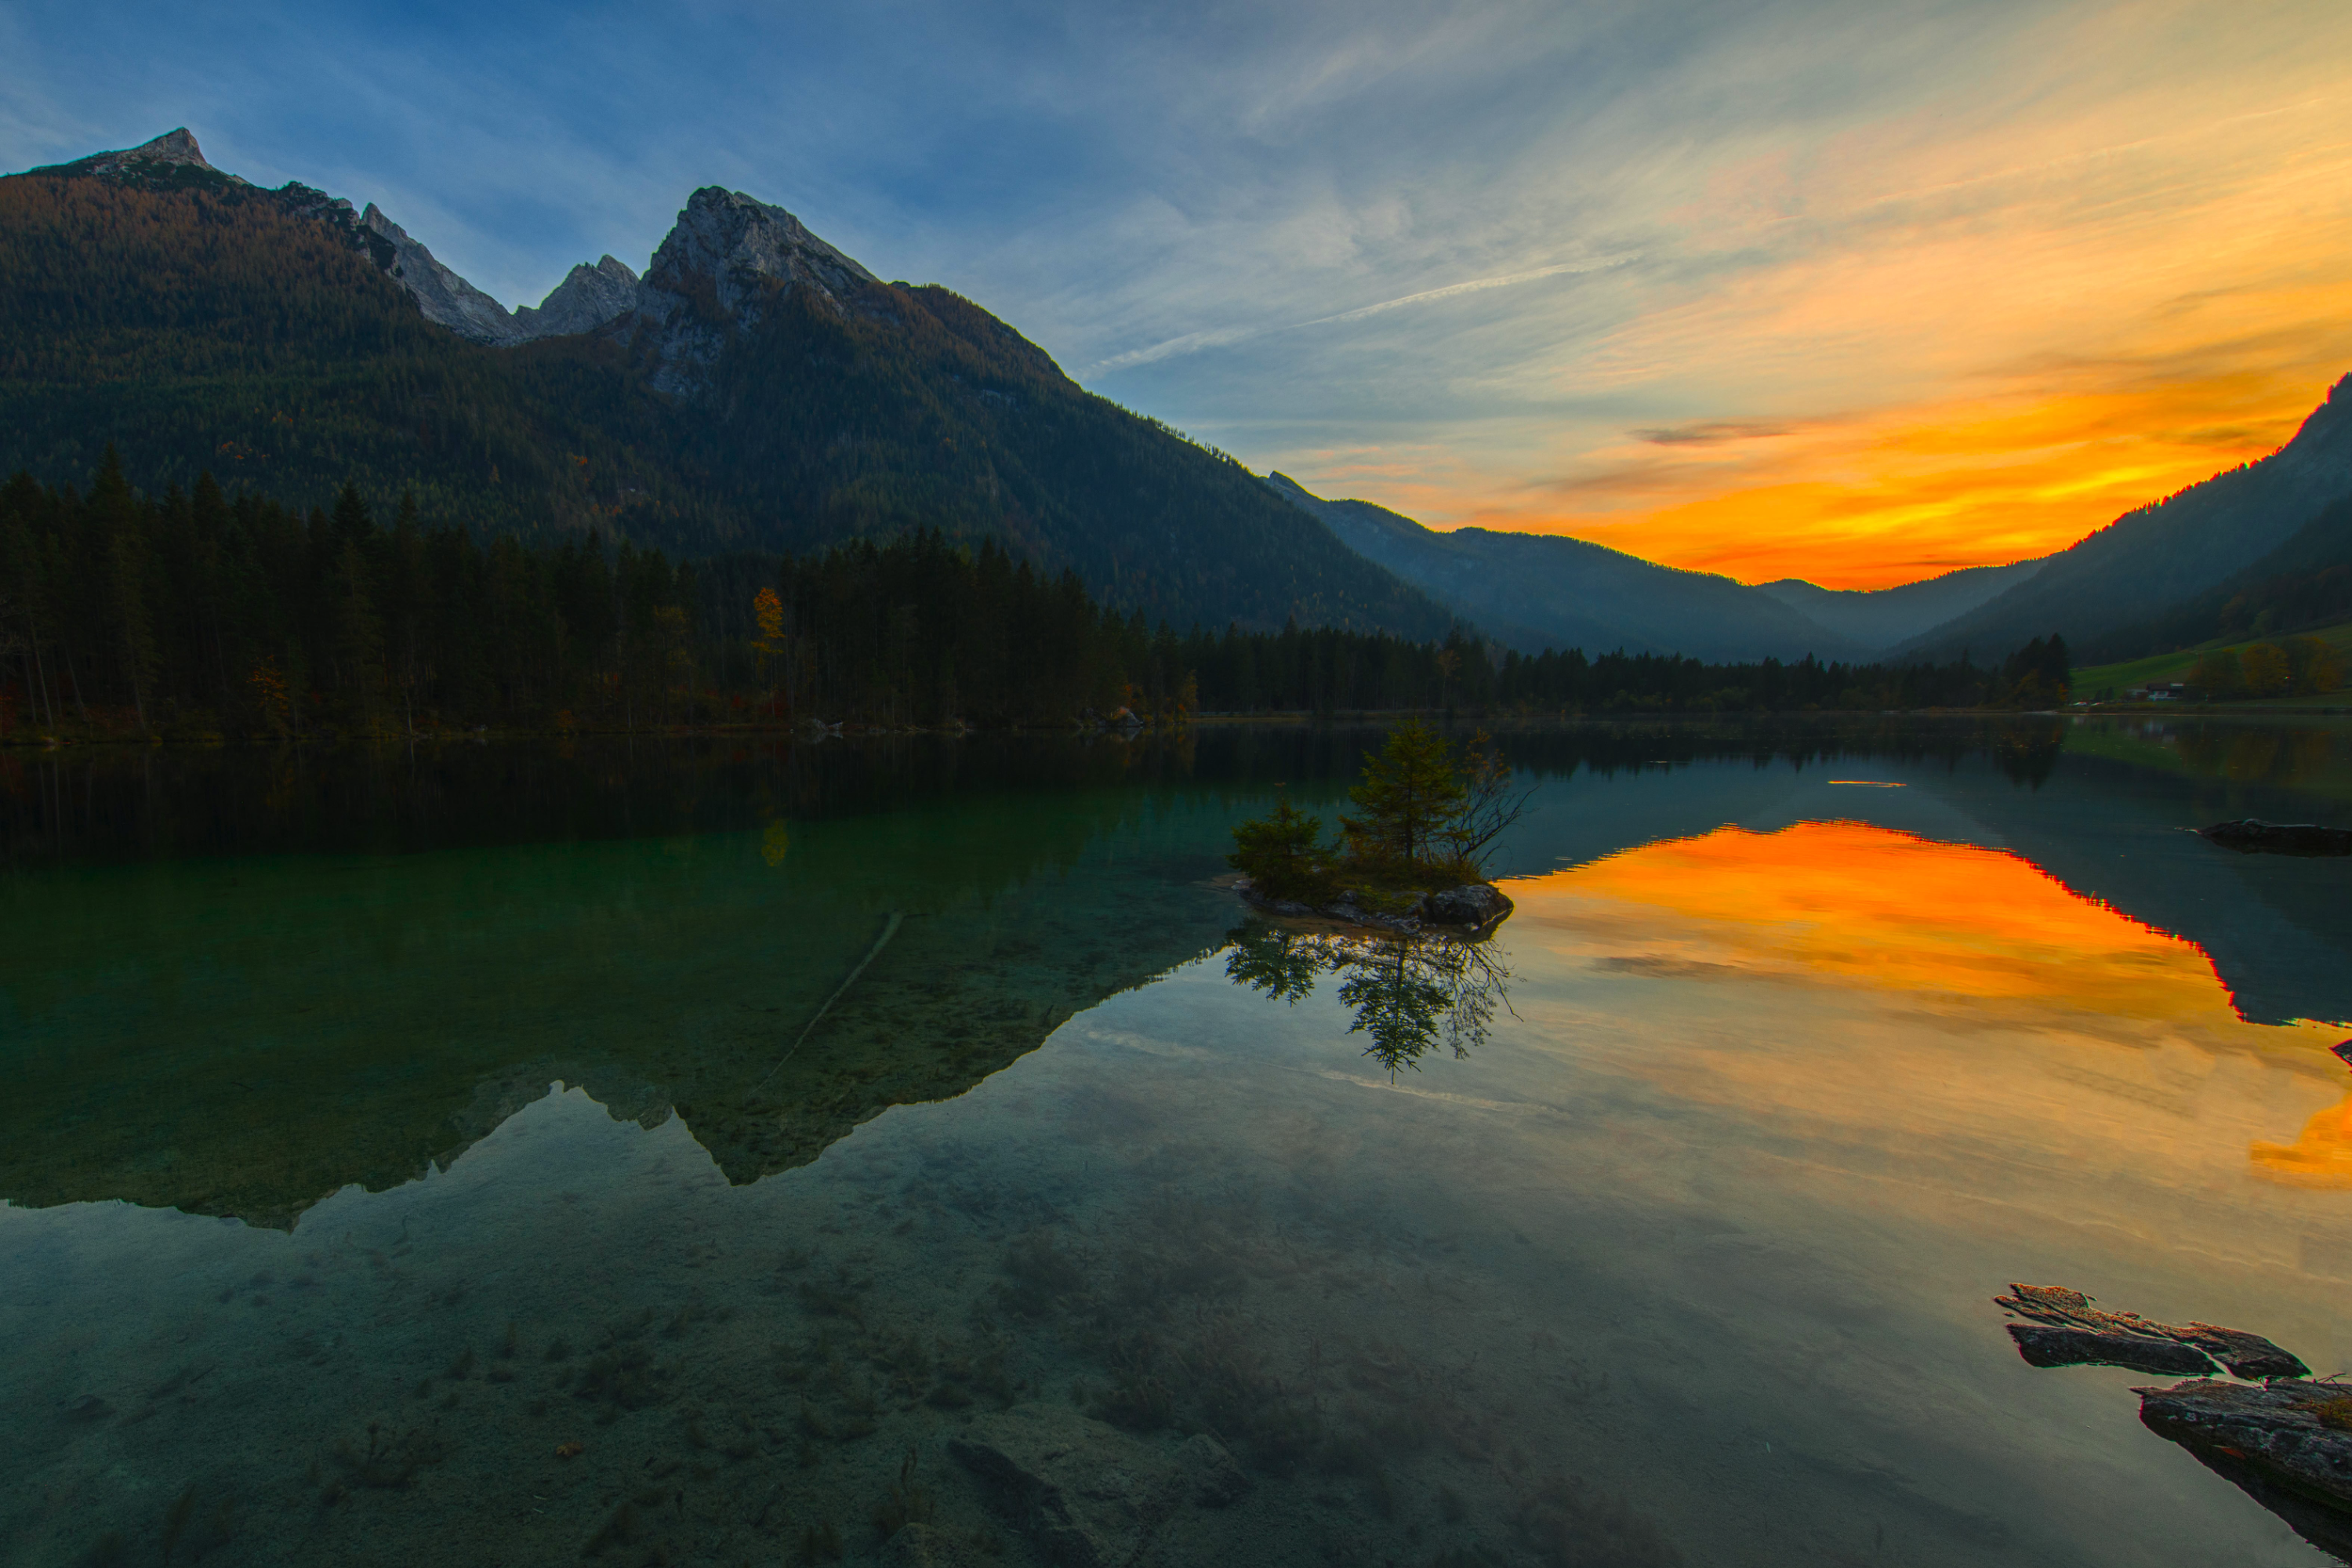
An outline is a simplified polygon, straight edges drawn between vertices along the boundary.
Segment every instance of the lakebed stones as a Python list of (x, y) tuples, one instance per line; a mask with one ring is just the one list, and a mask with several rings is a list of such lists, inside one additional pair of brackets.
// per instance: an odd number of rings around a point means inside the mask
[(2196, 831), (2213, 844), (2246, 853), (2261, 852), (2315, 857), (2352, 856), (2352, 828), (2337, 828), (2311, 824), (2274, 824), (2252, 817), (2221, 822)]
[(993, 1503), (1034, 1542), (1047, 1560), (1066, 1568), (1121, 1568), (1139, 1560), (1162, 1525), (1185, 1506), (1219, 1507), (1236, 1500), (1250, 1484), (1231, 1456), (1215, 1439), (1201, 1434), (1178, 1446), (1139, 1438), (1064, 1406), (1030, 1404), (979, 1417), (948, 1444), (949, 1451), (990, 1490)]

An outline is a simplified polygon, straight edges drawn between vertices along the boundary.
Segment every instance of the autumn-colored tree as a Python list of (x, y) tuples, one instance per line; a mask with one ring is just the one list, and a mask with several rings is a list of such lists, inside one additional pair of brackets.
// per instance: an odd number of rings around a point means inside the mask
[(782, 651), (784, 616), (782, 602), (772, 587), (762, 586), (754, 597), (753, 607), (758, 634), (754, 646), (764, 655), (772, 657)]
[(2220, 699), (2239, 696), (2244, 686), (2242, 661), (2238, 651), (2231, 647), (2208, 650), (2192, 666), (2186, 678), (2188, 684), (2201, 690), (2209, 698)]
[(255, 666), (247, 679), (265, 721), (275, 733), (283, 738), (291, 734), (291, 711), (288, 681), (273, 658), (267, 658)]
[(2284, 694), (2290, 688), (2291, 669), (2287, 651), (2275, 644), (2263, 643), (2244, 648), (2240, 657), (2241, 678), (2245, 694), (2250, 698), (2262, 699)]
[(2294, 689), (2299, 694), (2326, 694), (2339, 689), (2343, 683), (2344, 673), (2341, 659), (2334, 648), (2315, 637), (2300, 637), (2288, 639), (2284, 646), (2293, 666)]

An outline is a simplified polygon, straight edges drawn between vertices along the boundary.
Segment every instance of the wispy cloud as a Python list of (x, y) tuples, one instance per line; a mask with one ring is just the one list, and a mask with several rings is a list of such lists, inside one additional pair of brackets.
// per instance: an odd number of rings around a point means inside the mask
[(1399, 309), (1565, 276), (1601, 271), (1639, 259), (1629, 255), (1604, 258), (1563, 262), (1501, 276), (1465, 280), (1423, 289), (1339, 312), (1294, 322), (1255, 328), (1225, 328), (1192, 332), (1110, 357), (1083, 369), (1080, 375), (1097, 376), (1181, 355), (1237, 344), (1272, 334), (1362, 321)]
[(1705, 420), (1676, 426), (1639, 429), (1632, 433), (1639, 439), (1649, 444), (1669, 446), (1706, 445), (1776, 437), (1787, 434), (1792, 426), (1784, 423), (1731, 420)]

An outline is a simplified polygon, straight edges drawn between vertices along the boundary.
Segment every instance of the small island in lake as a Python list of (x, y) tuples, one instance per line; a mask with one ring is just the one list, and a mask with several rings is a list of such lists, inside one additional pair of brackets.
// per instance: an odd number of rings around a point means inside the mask
[(1235, 889), (1245, 901), (1265, 912), (1294, 917), (1318, 916), (1390, 931), (1414, 931), (1428, 923), (1483, 935), (1510, 913), (1514, 905), (1483, 874), (1484, 858), (1495, 841), (1519, 816), (1527, 796), (1514, 793), (1511, 770), (1483, 731), (1457, 755), (1444, 739), (1415, 719), (1391, 731), (1379, 752), (1366, 754), (1361, 777), (1349, 795), (1356, 814), (1341, 818), (1339, 844), (1323, 843), (1323, 823), (1281, 798), (1270, 815), (1236, 826), (1229, 862), (1243, 874)]

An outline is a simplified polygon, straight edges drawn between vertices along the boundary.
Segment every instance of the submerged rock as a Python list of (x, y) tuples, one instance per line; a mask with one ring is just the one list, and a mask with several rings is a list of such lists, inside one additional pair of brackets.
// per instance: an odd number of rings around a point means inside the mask
[(2212, 843), (2245, 853), (2264, 852), (2305, 856), (2352, 856), (2352, 828), (2337, 828), (2311, 824), (2274, 824), (2252, 818), (2221, 822), (2197, 831)]
[(2307, 1380), (2308, 1369), (2299, 1358), (2261, 1335), (2198, 1321), (2179, 1327), (2096, 1308), (2080, 1290), (2013, 1284), (1995, 1303), (2033, 1322), (2004, 1324), (2026, 1361), (2032, 1365), (2113, 1364), (2139, 1370), (2210, 1372), (2216, 1358), (2241, 1378), (2270, 1380), (2241, 1383), (2203, 1376), (2166, 1388), (2140, 1387), (2140, 1419), (2154, 1433), (2171, 1440), (2279, 1517), (2308, 1542), (2352, 1565), (2352, 1388)]
[(1185, 1503), (1214, 1507), (1234, 1500), (1250, 1484), (1231, 1456), (1214, 1438), (1201, 1434), (1176, 1448), (1134, 1436), (1066, 1406), (1032, 1404), (981, 1416), (948, 1444), (949, 1450), (991, 1490), (994, 1504), (1034, 1541), (1047, 1560), (1068, 1568), (1122, 1568), (1139, 1557), (1160, 1527)]
[(2205, 1373), (2214, 1370), (2210, 1355), (2237, 1376), (2254, 1379), (2308, 1377), (2311, 1370), (2295, 1355), (2258, 1334), (2200, 1322), (2176, 1327), (2128, 1313), (2111, 1312), (2093, 1306), (2084, 1293), (2064, 1288), (2011, 1284), (2011, 1294), (1994, 1298), (1995, 1304), (2044, 1327), (2006, 1324), (2024, 1360), (2036, 1366), (2108, 1364), (2153, 1373)]
[(2042, 1368), (2085, 1364), (2112, 1365), (2147, 1373), (2196, 1375), (2216, 1372), (2215, 1364), (2200, 1350), (2168, 1339), (2028, 1323), (2011, 1323), (2005, 1326), (2027, 1363)]
[(2166, 1388), (2140, 1388), (2142, 1422), (2151, 1430), (2196, 1451), (2210, 1450), (2240, 1463), (2299, 1494), (2352, 1512), (2352, 1391), (2333, 1384), (2285, 1381), (2260, 1385), (2201, 1378)]

